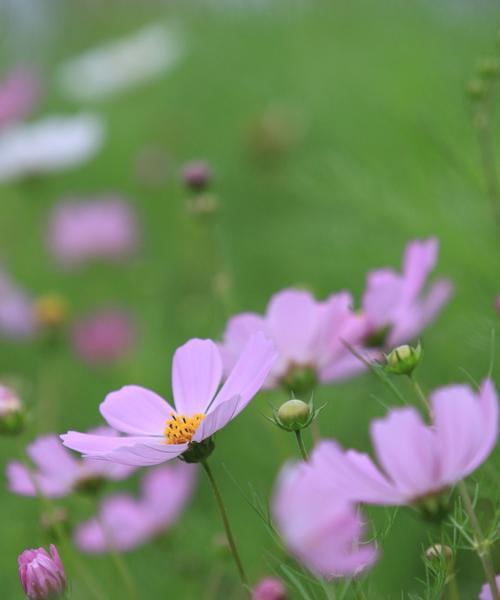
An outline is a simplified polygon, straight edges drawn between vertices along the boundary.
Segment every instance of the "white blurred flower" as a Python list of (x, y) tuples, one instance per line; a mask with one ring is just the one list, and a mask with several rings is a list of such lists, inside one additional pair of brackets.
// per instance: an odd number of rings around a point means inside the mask
[(105, 128), (102, 118), (95, 114), (87, 113), (82, 113), (75, 116), (51, 116), (35, 122), (15, 125), (5, 129), (0, 136), (0, 181), (15, 179), (37, 174), (62, 170), (78, 165), (90, 159), (98, 152), (104, 140)]
[(162, 25), (148, 26), (129, 36), (88, 51), (78, 57), (69, 60), (62, 64), (58, 72), (59, 83), (67, 95), (78, 100), (96, 100), (110, 96), (127, 88), (141, 84), (159, 75), (175, 65), (181, 56), (182, 50), (178, 37), (174, 32)]

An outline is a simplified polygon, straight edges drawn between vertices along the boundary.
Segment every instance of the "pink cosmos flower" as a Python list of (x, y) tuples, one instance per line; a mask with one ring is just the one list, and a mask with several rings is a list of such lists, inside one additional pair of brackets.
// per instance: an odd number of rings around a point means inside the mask
[[(51, 434), (37, 438), (32, 444), (28, 445), (26, 451), (35, 467), (35, 471), (19, 461), (12, 461), (7, 466), (6, 472), (10, 491), (20, 495), (33, 496), (40, 494), (47, 497), (61, 497), (66, 496), (77, 490), (92, 490), (105, 480), (120, 480), (129, 476), (132, 471), (131, 467), (86, 458), (78, 461), (70, 452), (65, 449), (56, 435)], [(103, 427), (92, 431), (94, 436), (108, 439), (117, 433), (112, 430)]]
[(51, 214), (48, 233), (48, 244), (55, 258), (62, 264), (68, 266), (80, 265), (90, 260), (99, 259), (117, 261), (129, 256), (135, 251), (139, 239), (138, 225), (135, 213), (130, 205), (118, 197), (111, 196), (92, 200), (68, 200), (56, 205)]
[(32, 299), (25, 290), (12, 280), (9, 274), (0, 267), (0, 334), (10, 338), (19, 339), (30, 337), (35, 333), (36, 327), (36, 318)]
[(31, 114), (34, 109), (39, 98), (40, 87), (38, 79), (32, 70), (22, 67), (17, 67), (9, 72), (4, 80), (0, 82), (0, 128), (6, 125), (16, 121), (22, 120)]
[(438, 241), (435, 237), (423, 241), (417, 240), (411, 242), (407, 245), (404, 256), (402, 274), (388, 268), (372, 271), (367, 276), (367, 288), (362, 299), (362, 311), (366, 321), (366, 336), (373, 338), (386, 333), (385, 345), (390, 348), (412, 340), (434, 319), (451, 297), (454, 288), (448, 280), (440, 279), (434, 282), (427, 293), (422, 293), (429, 274), (436, 265), (438, 254)]
[(54, 599), (62, 597), (65, 592), (67, 583), (63, 565), (55, 546), (50, 544), (50, 554), (43, 548), (25, 550), (18, 558), (19, 574), (20, 579), (25, 595), (31, 600), (43, 600)]
[(430, 396), (433, 418), (432, 426), (426, 425), (415, 408), (392, 409), (386, 418), (375, 420), (371, 426), (371, 436), (378, 460), (378, 466), (367, 455), (352, 450), (344, 451), (334, 442), (322, 442), (315, 453), (315, 460), (321, 467), (325, 477), (330, 477), (340, 489), (354, 501), (387, 505), (399, 505), (412, 504), (427, 497), (438, 493), (466, 477), (482, 464), (493, 450), (498, 438), (498, 399), (493, 383), (486, 378), (477, 394), (468, 385), (452, 385), (438, 389)]
[(90, 553), (100, 553), (108, 551), (111, 547), (120, 551), (128, 551), (163, 533), (177, 521), (192, 494), (196, 479), (197, 467), (179, 462), (155, 468), (147, 472), (141, 483), (142, 496), (138, 499), (126, 494), (114, 495), (104, 500), (99, 510), (99, 517), (93, 518), (77, 527), (75, 535), (75, 542), (82, 551)]
[(252, 591), (252, 600), (287, 600), (287, 594), (286, 589), (283, 583), (280, 579), (273, 577), (267, 577), (258, 582)]
[(133, 346), (135, 339), (135, 324), (131, 316), (123, 310), (106, 309), (81, 319), (74, 324), (72, 331), (72, 344), (75, 351), (84, 361), (93, 364), (110, 363), (122, 358)]
[(348, 502), (342, 494), (332, 492), (332, 486), (322, 470), (303, 462), (285, 466), (279, 477), (273, 497), (273, 515), (279, 531), (287, 547), (309, 570), (326, 579), (356, 575), (376, 561), (377, 552), (374, 546), (360, 542), (364, 528), (360, 514), (354, 506)]
[(363, 370), (365, 366), (342, 345), (344, 340), (354, 345), (360, 340), (364, 331), (364, 321), (351, 310), (352, 300), (347, 291), (334, 294), (322, 302), (317, 301), (309, 292), (295, 289), (286, 289), (272, 296), (264, 316), (253, 313), (242, 313), (230, 319), (225, 330), (221, 347), (225, 369), (230, 370), (245, 343), (251, 335), (257, 331), (262, 331), (274, 341), (279, 356), (266, 382), (267, 388), (282, 385), (298, 393), (303, 392), (299, 379), (309, 379), (311, 383), (318, 379), (324, 383), (349, 377)]
[(252, 336), (223, 386), (217, 391), (222, 379), (222, 360), (216, 344), (210, 340), (193, 339), (177, 349), (173, 358), (172, 373), (172, 383), (175, 408), (152, 391), (136, 386), (127, 386), (108, 395), (100, 407), (101, 413), (110, 426), (126, 434), (122, 437), (99, 436), (71, 431), (61, 437), (66, 446), (91, 457), (97, 457), (124, 464), (139, 466), (154, 465), (180, 456), (194, 444), (209, 438), (239, 414), (259, 390), (268, 374), (276, 357), (273, 344), (260, 333)]
[[(479, 600), (494, 600), (492, 594), (491, 589), (488, 583), (485, 583), (482, 588), (479, 596)], [(498, 590), (500, 593), (500, 576), (499, 574), (496, 578), (497, 588), (498, 586)]]

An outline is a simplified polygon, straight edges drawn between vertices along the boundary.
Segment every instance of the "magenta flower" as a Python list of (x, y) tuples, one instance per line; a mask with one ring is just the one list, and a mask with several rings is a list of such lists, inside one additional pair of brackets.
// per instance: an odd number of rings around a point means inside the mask
[(137, 218), (130, 204), (117, 197), (111, 196), (93, 200), (68, 200), (56, 205), (51, 214), (48, 233), (48, 244), (55, 258), (62, 264), (69, 266), (79, 265), (88, 261), (98, 259), (116, 261), (130, 256), (136, 249), (139, 236)]
[(99, 510), (99, 515), (78, 526), (75, 533), (75, 542), (82, 551), (90, 553), (100, 553), (108, 551), (111, 547), (120, 551), (128, 551), (167, 531), (179, 518), (192, 494), (196, 479), (197, 470), (195, 466), (177, 462), (148, 471), (141, 481), (142, 496), (138, 499), (126, 494), (114, 495), (104, 500)]
[(129, 352), (134, 345), (135, 337), (135, 324), (131, 316), (123, 310), (106, 309), (81, 319), (74, 324), (72, 331), (72, 344), (75, 351), (83, 360), (91, 364), (111, 363), (117, 361)]
[(232, 371), (222, 387), (217, 391), (222, 379), (222, 360), (216, 344), (210, 340), (192, 339), (176, 350), (172, 367), (172, 383), (175, 409), (153, 391), (136, 386), (127, 386), (108, 395), (100, 407), (101, 413), (110, 426), (126, 434), (122, 437), (99, 436), (71, 431), (61, 437), (65, 445), (90, 457), (97, 457), (124, 464), (139, 466), (154, 465), (180, 456), (189, 449), (194, 448), (226, 425), (241, 412), (259, 390), (268, 374), (276, 357), (273, 344), (262, 334), (255, 334), (249, 341)]
[(265, 316), (252, 313), (242, 313), (230, 319), (225, 330), (221, 348), (225, 368), (229, 370), (233, 365), (243, 346), (251, 335), (257, 331), (262, 331), (274, 341), (279, 356), (266, 382), (267, 388), (282, 385), (300, 394), (308, 392), (318, 378), (321, 382), (328, 382), (352, 376), (364, 369), (364, 365), (345, 348), (343, 340), (355, 345), (361, 338), (364, 331), (364, 321), (351, 310), (352, 298), (346, 291), (332, 295), (324, 301), (319, 302), (307, 291), (287, 289), (274, 295), (268, 305)]
[(32, 70), (22, 67), (17, 67), (9, 72), (4, 80), (0, 82), (0, 129), (10, 123), (25, 119), (33, 112), (39, 98), (40, 87), (38, 79)]
[(34, 335), (37, 326), (35, 312), (32, 299), (24, 289), (14, 282), (6, 271), (0, 268), (0, 334), (13, 339), (20, 339), (29, 337)]
[(25, 595), (31, 600), (44, 600), (62, 598), (65, 592), (67, 583), (63, 565), (55, 546), (50, 544), (50, 554), (43, 548), (24, 550), (18, 558), (19, 574), (20, 579)]
[(197, 191), (205, 189), (210, 183), (213, 177), (212, 169), (210, 168), (209, 164), (204, 161), (194, 161), (184, 165), (182, 172), (182, 177), (183, 181), (187, 187)]
[(353, 450), (343, 451), (333, 442), (323, 442), (315, 454), (315, 459), (321, 467), (326, 477), (330, 477), (340, 489), (354, 501), (388, 505), (399, 505), (414, 504), (439, 493), (469, 475), (485, 461), (495, 446), (498, 438), (498, 399), (493, 383), (486, 378), (477, 394), (467, 385), (452, 385), (438, 389), (431, 394), (432, 426), (426, 425), (415, 408), (392, 409), (384, 419), (376, 419), (371, 426), (371, 436), (378, 460), (379, 467), (366, 455)]
[[(479, 596), (479, 600), (494, 600), (490, 586), (488, 583), (485, 583), (482, 588)], [(498, 586), (498, 590), (500, 593), (500, 576), (499, 574), (496, 578), (497, 588)]]
[(283, 583), (280, 579), (273, 577), (266, 577), (257, 583), (252, 592), (252, 600), (287, 600), (287, 594), (286, 589)]
[(294, 465), (287, 465), (280, 474), (273, 497), (273, 515), (279, 531), (289, 551), (312, 572), (326, 579), (357, 575), (376, 561), (377, 551), (373, 545), (361, 543), (364, 527), (360, 514), (354, 506), (348, 502), (342, 494), (333, 492), (326, 472), (307, 463), (299, 463)]
[[(64, 497), (75, 491), (92, 491), (106, 480), (120, 480), (129, 476), (132, 471), (131, 467), (85, 458), (79, 461), (68, 451), (64, 447), (56, 435), (50, 434), (38, 438), (27, 447), (26, 451), (35, 468), (33, 469), (18, 461), (13, 461), (8, 464), (6, 471), (9, 490), (19, 495), (34, 496), (40, 494), (47, 497)], [(107, 439), (116, 434), (113, 430), (103, 427), (92, 431), (95, 437), (103, 437)]]
[(407, 245), (404, 256), (402, 274), (388, 268), (372, 271), (367, 276), (367, 288), (362, 299), (362, 311), (366, 320), (367, 337), (374, 339), (382, 335), (385, 339), (385, 345), (390, 348), (412, 340), (435, 318), (452, 295), (453, 288), (448, 280), (441, 279), (434, 282), (427, 293), (422, 293), (428, 277), (436, 264), (438, 253), (438, 240), (433, 237), (423, 241), (415, 240)]

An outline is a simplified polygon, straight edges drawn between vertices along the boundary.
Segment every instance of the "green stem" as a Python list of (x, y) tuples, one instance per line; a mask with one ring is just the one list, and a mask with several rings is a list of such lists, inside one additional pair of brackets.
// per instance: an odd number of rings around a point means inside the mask
[(299, 449), (304, 460), (307, 461), (309, 457), (303, 441), (302, 434), (301, 430), (296, 430), (295, 433), (296, 438)]
[(458, 483), (458, 489), (466, 512), (468, 516), (474, 533), (476, 550), (483, 567), (487, 581), (491, 590), (493, 600), (500, 600), (500, 596), (496, 582), (496, 576), (487, 542), (484, 537), (481, 527), (476, 515), (471, 499), (464, 481), (463, 480)]
[(412, 373), (408, 377), (415, 391), (417, 397), (422, 404), (425, 410), (428, 414), (430, 419), (432, 418), (431, 409), (429, 402), (427, 398), (420, 385)]
[(453, 564), (450, 564), (448, 568), (447, 584), (448, 592), (448, 600), (460, 600), (460, 596), (458, 587), (455, 575), (454, 566)]
[(222, 520), (229, 545), (243, 586), (248, 590), (248, 582), (241, 560), (232, 532), (225, 508), (222, 497), (212, 472), (206, 460), (202, 460), (201, 463), (207, 475), (211, 485)]

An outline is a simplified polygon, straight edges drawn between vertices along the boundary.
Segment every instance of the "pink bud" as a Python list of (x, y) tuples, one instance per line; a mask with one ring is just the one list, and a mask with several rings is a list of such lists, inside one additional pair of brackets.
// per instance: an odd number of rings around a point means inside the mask
[(286, 589), (281, 580), (271, 577), (266, 577), (259, 582), (254, 588), (252, 592), (252, 600), (286, 600), (287, 596)]
[(54, 545), (50, 545), (50, 556), (44, 548), (24, 550), (18, 557), (19, 574), (22, 586), (25, 593), (29, 600), (44, 600), (61, 598), (65, 591), (66, 587), (66, 578), (63, 565), (56, 549)]
[(202, 161), (187, 163), (183, 169), (182, 176), (183, 180), (187, 187), (196, 190), (205, 189), (212, 179), (212, 172), (210, 166), (206, 163)]

